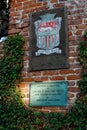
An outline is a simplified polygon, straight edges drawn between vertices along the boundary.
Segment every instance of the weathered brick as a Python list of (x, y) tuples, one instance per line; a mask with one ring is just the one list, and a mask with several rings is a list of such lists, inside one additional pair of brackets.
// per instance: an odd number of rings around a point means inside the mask
[(57, 75), (58, 73), (58, 71), (54, 70), (48, 70), (50, 71), (45, 71), (44, 70), (43, 75)]
[(30, 77), (26, 78), (23, 78), (23, 82), (33, 82), (34, 80), (34, 78)]
[(51, 0), (52, 3), (57, 3), (58, 0)]
[(81, 68), (81, 65), (78, 63), (71, 63), (70, 66), (70, 68), (74, 69), (75, 68)]
[(67, 80), (78, 80), (82, 78), (78, 75), (69, 75), (68, 77), (67, 75)]
[(74, 94), (73, 93), (69, 93), (68, 97), (69, 99), (74, 97)]
[(41, 76), (41, 72), (37, 72), (39, 71), (35, 72), (29, 72), (28, 76), (30, 77), (35, 76)]
[(9, 29), (9, 34), (13, 34), (20, 33), (22, 31), (19, 29), (11, 29), (10, 31)]
[(77, 30), (76, 35), (81, 35), (82, 34), (82, 30)]
[(80, 29), (86, 29), (87, 27), (87, 25), (86, 24), (82, 24), (77, 27)]
[(72, 50), (69, 54), (70, 57), (77, 57), (78, 55), (78, 53), (76, 52), (72, 52)]
[(57, 2), (55, 5), (54, 3), (54, 8), (57, 8), (64, 7), (64, 3), (58, 4)]
[(25, 83), (20, 83), (19, 86), (21, 88), (25, 88), (26, 83), (25, 85)]
[(79, 88), (77, 87), (70, 87), (69, 86), (68, 91), (73, 92), (79, 92)]
[(75, 86), (75, 81), (68, 81), (68, 86)]
[(60, 70), (60, 74), (74, 74), (75, 73), (74, 70)]
[(74, 51), (74, 46), (69, 46), (69, 50), (70, 52)]
[(81, 74), (82, 70), (81, 68), (77, 68), (75, 71), (76, 74)]
[[(69, 68), (65, 69), (51, 70), (38, 71), (30, 72), (29, 69), (29, 61), (30, 59), (29, 54), (30, 48), (29, 29), (30, 23), (29, 18), (29, 14), (34, 12), (38, 12), (43, 10), (47, 10), (47, 2), (38, 2), (35, 0), (12, 0), (11, 3), (9, 23), (9, 34), (12, 35), (16, 33), (20, 33), (21, 34), (26, 38), (26, 42), (24, 46), (25, 53), (24, 54), (24, 65), (22, 73), (23, 81), (21, 84), (19, 84), (20, 87), (25, 96), (25, 98), (23, 98), (24, 103), (28, 105), (29, 105), (29, 83), (31, 82), (35, 82), (54, 81), (68, 81), (68, 103), (69, 101), (68, 110), (74, 102), (76, 98), (76, 93), (80, 92), (79, 91), (78, 87), (75, 85), (77, 85), (77, 81), (80, 80), (81, 66), (79, 63), (78, 56), (78, 46), (81, 40), (81, 35), (83, 30), (84, 31), (87, 27), (87, 17), (84, 10), (85, 8), (83, 2), (84, 4), (84, 0), (76, 0), (81, 3), (77, 6), (75, 1), (65, 1), (51, 0), (53, 7), (54, 8), (58, 8), (66, 6), (67, 11), (68, 25), (68, 31), (69, 59)], [(67, 108), (61, 107), (34, 107), (34, 109), (35, 109), (46, 112), (51, 111), (59, 111), (66, 112)], [(0, 50), (0, 58), (1, 56), (2, 50), (1, 52)]]
[(73, 63), (75, 61), (73, 57), (69, 57), (69, 63)]
[(54, 76), (49, 79), (51, 80), (65, 80), (65, 77), (63, 76)]

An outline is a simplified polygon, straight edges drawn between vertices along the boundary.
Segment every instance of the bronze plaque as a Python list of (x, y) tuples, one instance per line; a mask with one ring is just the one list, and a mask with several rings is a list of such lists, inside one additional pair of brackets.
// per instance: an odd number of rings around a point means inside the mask
[(66, 9), (67, 8), (63, 7), (62, 8), (46, 10), (47, 11), (42, 11), (34, 13), (33, 13), (29, 16), (30, 18), (30, 51), (29, 49), (30, 57), (30, 71), (37, 70), (57, 69), (64, 68), (68, 68), (68, 46), (67, 25), (67, 20)]
[(42, 82), (36, 83), (31, 83), (30, 88), (30, 106), (67, 106), (67, 102), (68, 104), (67, 99), (68, 101), (67, 94), (67, 89), (68, 83), (65, 81), (61, 81), (63, 82), (46, 82), (40, 83)]

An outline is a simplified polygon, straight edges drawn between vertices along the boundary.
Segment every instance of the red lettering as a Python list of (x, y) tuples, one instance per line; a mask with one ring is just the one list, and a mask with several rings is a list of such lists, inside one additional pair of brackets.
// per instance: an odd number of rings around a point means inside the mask
[(50, 27), (55, 28), (57, 26), (57, 22), (55, 21), (51, 21), (47, 22), (43, 22), (39, 24), (38, 28), (43, 28)]

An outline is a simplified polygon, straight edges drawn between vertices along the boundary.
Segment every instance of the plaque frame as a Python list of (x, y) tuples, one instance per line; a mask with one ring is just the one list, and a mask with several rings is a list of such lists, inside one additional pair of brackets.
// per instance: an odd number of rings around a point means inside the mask
[(59, 82), (42, 82), (30, 83), (30, 103), (29, 105), (33, 107), (42, 106), (42, 107), (45, 106), (60, 106), (58, 107), (62, 106), (60, 107), (67, 106), (68, 104), (68, 82), (66, 81), (61, 81)]
[(69, 49), (68, 51), (68, 23), (67, 16), (66, 7), (60, 7), (62, 8), (51, 9), (43, 11), (32, 13), (29, 15), (30, 25), (29, 30), (30, 34), (29, 41), (29, 61), (29, 71), (42, 70), (47, 70), (60, 69), (64, 69), (69, 68), (68, 53)]

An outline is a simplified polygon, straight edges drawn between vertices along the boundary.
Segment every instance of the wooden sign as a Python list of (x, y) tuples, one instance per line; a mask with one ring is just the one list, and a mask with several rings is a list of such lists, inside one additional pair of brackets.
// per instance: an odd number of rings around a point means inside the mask
[(42, 82), (36, 83), (31, 83), (30, 88), (30, 106), (66, 106), (67, 104), (67, 98), (68, 100), (67, 95), (67, 82), (63, 81), (65, 82), (48, 82), (40, 83)]
[(66, 10), (63, 6), (62, 8), (54, 9), (52, 9), (44, 11), (33, 13), (30, 16), (30, 50), (29, 49), (30, 55), (30, 71), (37, 70), (57, 69), (62, 68), (68, 68), (68, 49), (67, 32), (67, 19)]

